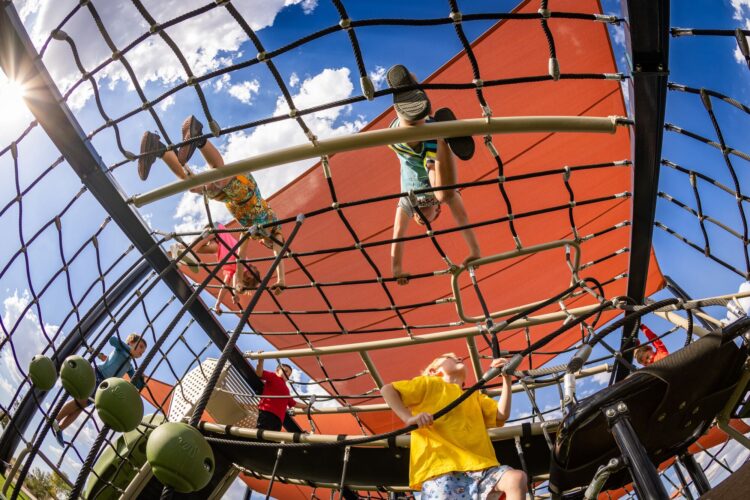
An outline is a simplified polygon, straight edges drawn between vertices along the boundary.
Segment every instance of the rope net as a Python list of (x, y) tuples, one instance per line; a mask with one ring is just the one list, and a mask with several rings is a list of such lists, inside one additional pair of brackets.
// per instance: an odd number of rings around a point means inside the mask
[[(163, 419), (185, 420), (205, 431), (206, 421), (253, 428), (261, 385), (247, 359), (291, 360), (306, 375), (290, 382), (293, 393), (300, 401), (335, 403), (297, 412), (296, 431), (369, 436), (404, 433), (379, 396), (382, 383), (414, 376), (438, 354), (454, 350), (471, 365), (469, 383), (477, 382), (497, 354), (519, 356), (513, 392), (525, 394), (509, 424), (529, 422), (555, 425), (563, 407), (563, 371), (582, 344), (596, 345), (579, 376), (601, 379), (618, 363), (631, 370), (630, 348), (603, 334), (622, 311), (665, 325), (661, 337), (687, 344), (703, 329), (715, 328), (735, 290), (692, 287), (701, 297), (722, 295), (716, 300), (693, 303), (672, 299), (645, 310), (626, 299), (631, 226), (631, 140), (626, 119), (612, 122), (611, 135), (550, 131), (479, 135), (475, 159), (460, 165), (457, 183), (401, 193), (392, 152), (385, 147), (363, 149), (363, 138), (393, 122), (392, 93), (382, 82), (383, 70), (365, 51), (388, 30), (405, 29), (435, 34), (460, 53), (416, 87), (429, 92), (434, 110), (449, 105), (462, 120), (523, 116), (597, 117), (628, 116), (621, 88), (629, 79), (617, 69), (607, 32), (624, 28), (618, 16), (601, 14), (598, 2), (526, 2), (504, 11), (445, 1), (448, 16), (368, 18), (360, 7), (334, 0), (303, 37), (290, 41), (264, 35), (263, 26), (240, 2), (219, 1), (171, 12), (133, 0), (119, 19), (143, 27), (137, 35), (125, 39), (99, 2), (84, 1), (55, 13), (53, 28), (31, 40), (12, 2), (3, 3), (2, 27), (28, 43), (4, 41), (27, 66), (42, 104), (28, 104), (37, 117), (0, 151), (0, 166), (9, 178), (0, 215), (7, 239), (0, 280), (10, 291), (2, 317), (3, 423), (0, 451), (13, 499), (44, 470), (61, 479), (58, 494), (102, 498), (124, 494), (146, 459), (125, 452), (124, 437), (103, 424), (91, 405), (65, 433), (65, 444), (58, 447), (50, 429), (69, 396), (58, 383), (50, 392), (34, 390), (27, 373), (31, 355), (46, 354), (59, 366), (67, 356), (78, 353), (94, 364), (112, 340), (137, 332), (147, 343), (146, 353), (134, 361), (134, 380), (144, 376), (146, 412), (157, 416), (133, 432), (143, 434)], [(698, 102), (711, 126), (698, 133), (668, 121), (662, 173), (677, 176), (686, 187), (675, 195), (660, 190), (656, 226), (701, 253), (691, 268), (728, 270), (748, 280), (748, 234), (738, 162), (750, 160), (719, 123), (746, 117), (749, 107), (719, 92), (670, 82), (669, 93)], [(145, 186), (135, 179), (137, 162), (155, 151), (138, 151), (141, 131), (156, 130), (167, 151), (207, 141), (241, 141), (254, 133), (265, 134), (273, 149), (255, 169), (259, 180), (298, 178), (268, 199), (279, 219), (247, 228), (230, 221), (208, 194), (181, 197), (202, 207), (201, 223), (177, 227), (155, 212), (168, 209), (164, 186), (173, 180), (159, 160)], [(333, 39), (339, 45), (342, 70), (361, 88), (332, 90), (322, 103), (305, 95), (288, 71), (295, 57), (318, 57)], [(393, 211), (400, 198), (459, 191), (471, 222), (459, 225), (448, 214), (393, 239)], [(242, 40), (242, 54), (207, 67), (180, 34), (202, 19), (230, 21)], [(278, 109), (247, 117), (217, 107), (216, 89), (242, 79), (247, 100), (255, 94), (260, 73), (274, 84)], [(325, 495), (347, 483), (319, 484), (260, 473), (235, 464), (251, 486), (278, 497)], [(677, 137), (717, 150), (725, 170), (691, 164), (689, 153), (672, 154)], [(146, 49), (180, 68), (158, 91), (140, 65)], [(239, 295), (221, 270), (229, 261), (258, 270), (258, 290)], [(401, 287), (390, 271), (392, 243), (403, 243), (410, 284)], [(268, 170), (297, 138), (310, 146), (301, 164)], [(461, 233), (474, 230), (485, 258), (477, 267), (461, 265), (466, 249)], [(197, 251), (201, 242), (223, 233), (235, 236), (222, 258)], [(745, 32), (673, 29), (672, 36), (733, 36), (747, 60)], [(206, 125), (205, 134), (180, 139), (177, 125), (191, 113)], [(319, 158), (327, 135), (352, 134), (354, 144)], [(653, 252), (648, 266), (646, 296), (664, 286)], [(384, 498), (386, 490), (411, 495), (391, 485), (372, 484), (358, 496)], [(689, 487), (678, 468), (663, 469), (662, 477), (676, 489)], [(250, 240), (248, 258), (238, 258), (241, 242), (266, 235), (277, 254)], [(321, 127), (321, 116), (334, 123), (344, 113), (366, 115), (345, 126)], [(284, 264), (286, 278), (280, 295), (270, 289), (277, 266)], [(75, 69), (54, 83), (39, 76), (62, 66)], [(120, 103), (112, 90), (120, 80), (132, 90)], [(545, 480), (534, 481), (534, 495), (547, 494)], [(698, 220), (699, 233), (684, 222), (686, 214)], [(498, 384), (490, 381), (482, 389), (499, 395)], [(701, 195), (709, 187), (727, 198)], [(114, 471), (97, 466), (106, 459), (115, 464)], [(659, 319), (669, 310), (675, 326)], [(680, 184), (662, 179), (665, 191)], [(704, 459), (704, 469), (722, 460)], [(90, 129), (84, 136), (76, 118)]]

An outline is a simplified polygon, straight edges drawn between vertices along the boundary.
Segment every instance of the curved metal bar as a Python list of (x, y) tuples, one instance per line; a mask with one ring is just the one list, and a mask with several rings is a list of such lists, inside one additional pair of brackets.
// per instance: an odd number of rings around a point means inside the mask
[[(484, 265), (524, 256), (563, 247), (573, 247), (575, 250), (575, 255), (571, 272), (571, 285), (578, 281), (578, 272), (580, 268), (580, 258), (581, 252), (579, 243), (574, 240), (559, 240), (542, 244), (527, 247), (485, 257), (473, 261), (469, 264), (475, 268)], [(487, 319), (483, 316), (469, 316), (465, 313), (461, 296), (458, 280), (459, 276), (468, 268), (462, 265), (452, 274), (451, 285), (458, 315), (465, 323), (480, 323)], [(538, 304), (537, 302), (522, 305), (512, 308), (491, 313), (490, 318), (494, 319), (516, 313), (528, 307)]]

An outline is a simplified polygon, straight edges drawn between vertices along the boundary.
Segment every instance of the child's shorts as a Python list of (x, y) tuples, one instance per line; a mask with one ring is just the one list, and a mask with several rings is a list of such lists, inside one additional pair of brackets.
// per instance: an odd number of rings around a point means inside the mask
[[(228, 210), (243, 227), (250, 227), (254, 225), (258, 225), (269, 224), (277, 221), (277, 217), (265, 199), (263, 199), (257, 186), (252, 176), (239, 176), (231, 179), (227, 185), (223, 188), (223, 192), (227, 195), (227, 199), (225, 203)], [(265, 228), (271, 234), (281, 233), (280, 226)], [(264, 236), (260, 235), (255, 239), (260, 239)]]
[(438, 476), (423, 483), (421, 493), (421, 500), (496, 500), (501, 496), (495, 489), (505, 472), (513, 469), (506, 465), (499, 465), (478, 471), (460, 472), (454, 472)]

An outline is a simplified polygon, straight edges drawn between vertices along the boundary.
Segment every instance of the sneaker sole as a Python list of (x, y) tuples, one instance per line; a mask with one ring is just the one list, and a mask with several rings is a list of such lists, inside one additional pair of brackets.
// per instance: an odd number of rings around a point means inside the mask
[[(426, 117), (430, 111), (430, 103), (429, 99), (424, 91), (420, 89), (414, 89), (405, 91), (396, 91), (393, 95), (394, 107), (399, 114), (409, 121), (416, 121)], [(396, 65), (389, 70), (387, 76), (388, 83), (391, 88), (412, 85), (417, 83), (406, 68), (402, 65)]]
[(145, 132), (141, 139), (140, 152), (141, 156), (138, 161), (138, 174), (141, 180), (145, 180), (149, 177), (150, 170), (158, 155), (162, 146), (161, 145), (159, 136), (150, 132)]
[[(475, 143), (472, 136), (464, 136), (462, 137), (445, 138), (446, 142), (453, 153), (460, 159), (464, 161), (471, 159), (473, 157), (475, 150)], [(436, 122), (452, 121), (456, 120), (455, 114), (448, 108), (441, 108), (435, 112), (434, 118)]]
[[(202, 135), (203, 124), (192, 115), (183, 122), (182, 129), (182, 138), (183, 142)], [(178, 159), (182, 165), (185, 165), (190, 159), (194, 153), (197, 146), (195, 141), (180, 147), (177, 153)]]

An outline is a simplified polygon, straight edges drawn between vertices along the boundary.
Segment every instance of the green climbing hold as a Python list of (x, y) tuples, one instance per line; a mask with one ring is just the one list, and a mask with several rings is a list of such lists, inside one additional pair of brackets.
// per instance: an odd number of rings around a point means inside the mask
[(66, 358), (61, 366), (60, 375), (61, 381), (64, 388), (74, 399), (81, 400), (86, 399), (91, 396), (95, 388), (95, 376), (93, 367), (87, 360), (80, 356), (73, 355)]
[(215, 464), (212, 449), (201, 433), (196, 429), (188, 424), (175, 422), (168, 422), (157, 427), (148, 438), (146, 450), (146, 456), (154, 475), (164, 484), (173, 487), (177, 492), (188, 493), (200, 490), (206, 486), (213, 475)]
[(134, 430), (141, 422), (144, 410), (143, 405), (138, 389), (131, 383), (121, 378), (111, 377), (101, 382), (97, 389), (95, 397), (95, 406), (98, 414), (102, 421), (117, 432), (126, 432)]
[(39, 390), (48, 391), (53, 387), (57, 378), (57, 372), (54, 363), (49, 357), (42, 355), (35, 355), (30, 362), (28, 370), (29, 376), (34, 387)]

